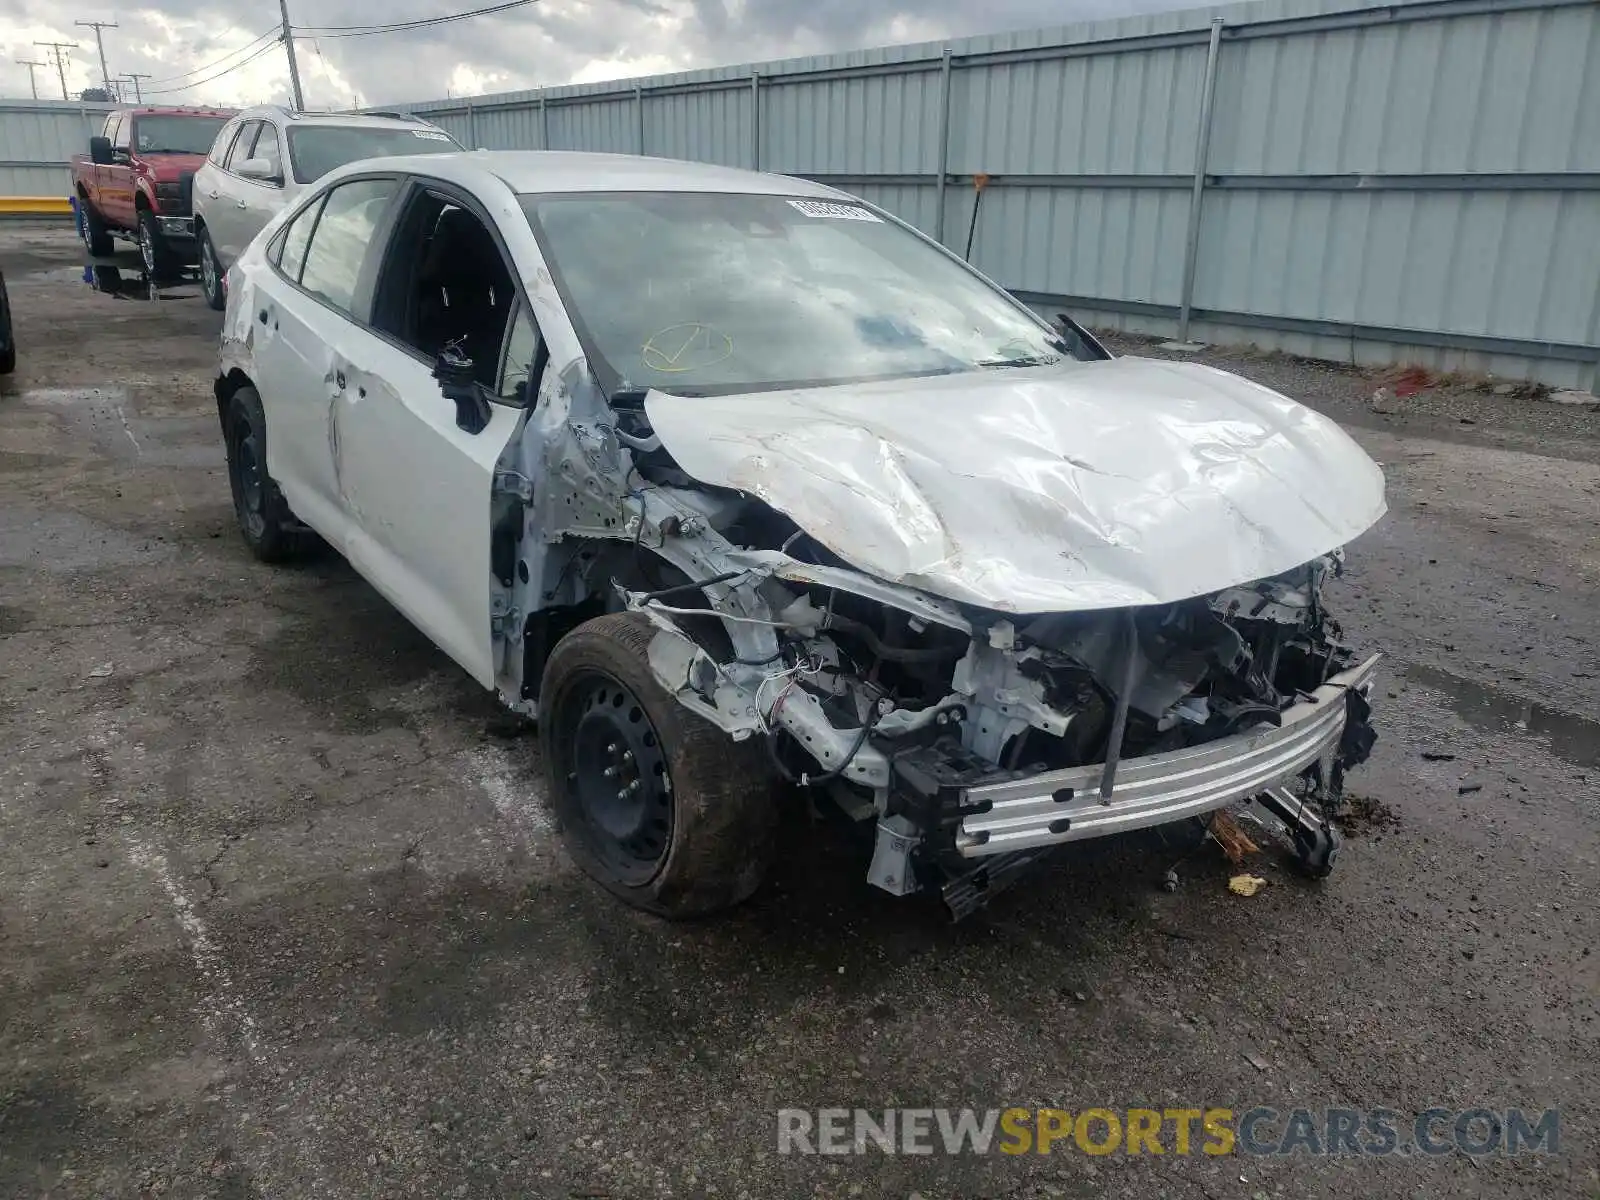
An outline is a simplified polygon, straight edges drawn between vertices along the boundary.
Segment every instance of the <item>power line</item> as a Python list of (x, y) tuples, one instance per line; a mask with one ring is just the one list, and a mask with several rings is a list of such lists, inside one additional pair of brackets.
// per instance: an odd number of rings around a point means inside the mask
[(297, 27), (296, 32), (316, 35), (320, 37), (353, 37), (368, 36), (430, 27), (497, 13), (537, 3), (539, 0), (506, 0), (501, 3), (464, 12), (440, 15), (408, 21), (380, 25), (358, 26), (343, 26)]
[(161, 95), (184, 91), (212, 82), (242, 68), (276, 49), (276, 40), (261, 46), (248, 57), (213, 75), (174, 87), (148, 89), (152, 95)]
[(244, 45), (225, 54), (212, 62), (201, 65), (179, 74), (154, 80), (158, 86), (176, 82), (212, 69), (234, 57), (251, 49), (266, 39), (279, 37), (281, 31), (275, 26), (254, 37)]

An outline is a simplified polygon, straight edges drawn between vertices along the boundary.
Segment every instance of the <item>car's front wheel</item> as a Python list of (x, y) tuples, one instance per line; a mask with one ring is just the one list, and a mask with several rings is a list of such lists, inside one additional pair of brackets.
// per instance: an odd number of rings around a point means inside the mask
[(223, 276), (208, 229), (202, 228), (199, 235), (198, 251), (201, 280), (206, 302), (214, 310), (221, 311), (225, 308), (226, 296), (223, 284)]
[(265, 416), (258, 392), (251, 386), (237, 388), (226, 403), (224, 427), (228, 473), (237, 521), (245, 543), (255, 557), (266, 562), (281, 562), (293, 557), (302, 547), (302, 531), (267, 469)]
[(635, 907), (669, 918), (693, 917), (728, 908), (749, 897), (761, 883), (773, 853), (778, 812), (765, 757), (755, 739), (739, 742), (680, 705), (657, 681), (648, 663), (648, 648), (656, 629), (644, 617), (630, 613), (601, 616), (582, 625), (558, 643), (545, 666), (541, 690), (541, 738), (553, 803), (570, 850), (583, 869), (607, 889)]
[(141, 209), (139, 213), (138, 234), (141, 256), (147, 277), (152, 281), (163, 281), (173, 278), (178, 272), (176, 260), (159, 226), (156, 215), (150, 209)]

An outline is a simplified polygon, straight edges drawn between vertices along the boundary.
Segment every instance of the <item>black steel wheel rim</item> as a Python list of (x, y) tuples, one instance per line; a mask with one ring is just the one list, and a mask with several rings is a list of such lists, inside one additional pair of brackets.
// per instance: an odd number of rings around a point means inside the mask
[(574, 806), (584, 841), (603, 866), (620, 881), (634, 886), (649, 882), (662, 867), (670, 847), (673, 819), (673, 792), (660, 739), (638, 699), (626, 685), (603, 673), (589, 670), (569, 684), (560, 733), (565, 758), (564, 782)]
[(230, 458), (230, 480), (234, 494), (235, 504), (241, 523), (252, 537), (259, 537), (265, 528), (265, 492), (264, 469), (260, 454), (260, 442), (257, 432), (247, 419), (241, 417), (234, 422), (232, 442), (234, 451)]

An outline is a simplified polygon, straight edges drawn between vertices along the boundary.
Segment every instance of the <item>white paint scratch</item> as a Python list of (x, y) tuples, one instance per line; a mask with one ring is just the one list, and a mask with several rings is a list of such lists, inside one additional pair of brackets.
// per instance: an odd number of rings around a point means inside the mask
[(524, 836), (539, 836), (551, 834), (555, 827), (547, 805), (542, 781), (532, 772), (520, 766), (506, 749), (495, 746), (483, 746), (467, 752), (464, 756), (473, 777), (500, 816)]
[(134, 447), (136, 455), (142, 455), (142, 448), (134, 434), (127, 416), (122, 406), (118, 403), (115, 408), (125, 434)]
[(130, 836), (127, 840), (129, 857), (135, 865), (152, 873), (170, 901), (177, 921), (187, 939), (196, 969), (209, 990), (203, 1018), (208, 1026), (234, 1025), (250, 1061), (264, 1063), (266, 1056), (258, 1026), (241, 999), (219, 949), (195, 909), (192, 901), (175, 880), (165, 854)]

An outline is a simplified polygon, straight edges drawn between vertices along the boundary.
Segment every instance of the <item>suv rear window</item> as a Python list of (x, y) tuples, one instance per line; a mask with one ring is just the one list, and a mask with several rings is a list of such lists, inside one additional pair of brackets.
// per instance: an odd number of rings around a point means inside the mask
[(443, 131), (423, 127), (409, 128), (354, 126), (313, 125), (288, 128), (289, 153), (295, 180), (300, 183), (310, 183), (338, 167), (366, 158), (458, 151), (463, 148)]

